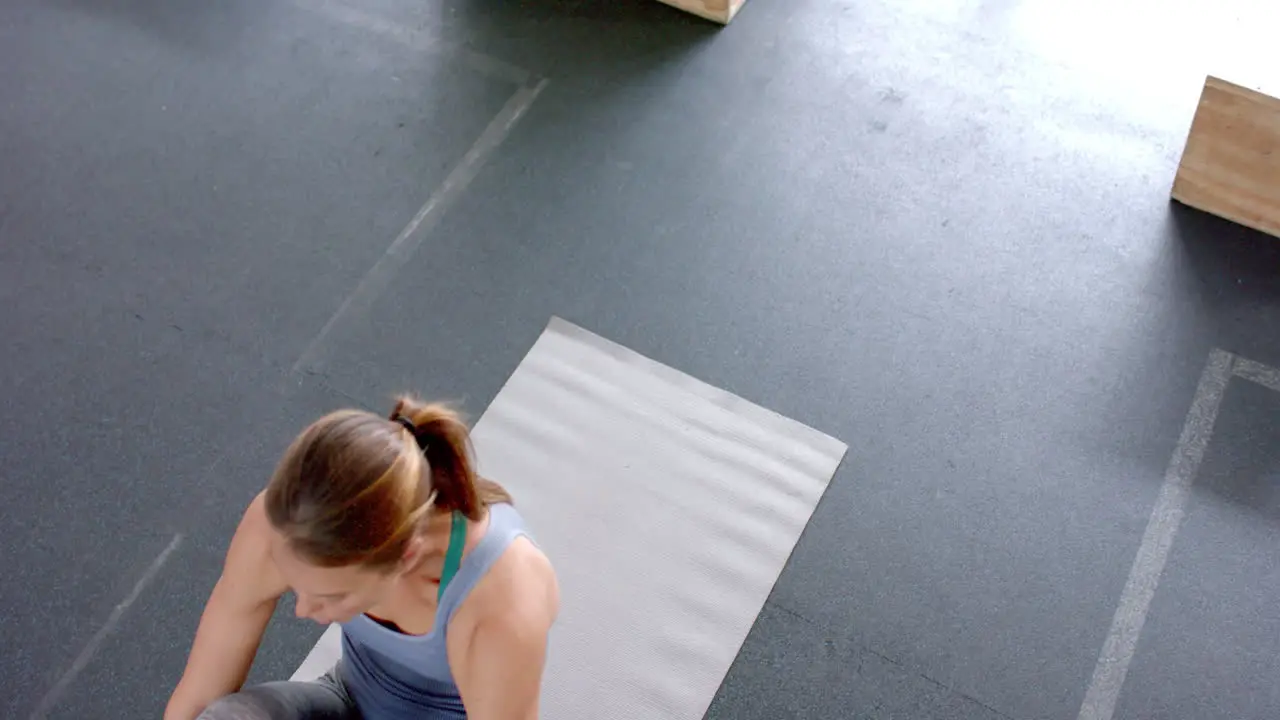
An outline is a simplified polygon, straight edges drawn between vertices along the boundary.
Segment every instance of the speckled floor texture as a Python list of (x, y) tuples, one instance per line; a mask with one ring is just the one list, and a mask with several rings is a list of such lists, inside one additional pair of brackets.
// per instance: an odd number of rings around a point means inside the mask
[[(0, 4), (0, 490), (1, 717), (156, 718), (175, 680), (236, 520), (295, 431), (322, 411), (353, 404), (382, 408), (399, 389), (458, 399), (478, 417), (553, 315), (840, 439), (850, 450), (708, 712), (708, 718), (1077, 718), (1208, 359), (1214, 350), (1280, 367), (1280, 241), (1169, 203), (1168, 192), (1205, 73), (1239, 77), (1275, 66), (1264, 57), (1275, 13), (1263, 1), (754, 0), (724, 29), (647, 0), (13, 0)], [(1116, 718), (1280, 717), (1280, 552), (1280, 394), (1238, 377), (1229, 384), (1112, 715)], [(292, 619), (286, 602), (263, 643), (253, 680), (287, 676), (322, 630)]]

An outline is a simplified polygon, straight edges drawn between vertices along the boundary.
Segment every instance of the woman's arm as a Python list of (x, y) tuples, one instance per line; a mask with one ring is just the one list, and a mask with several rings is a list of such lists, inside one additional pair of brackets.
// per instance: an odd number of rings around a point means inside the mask
[(270, 529), (260, 495), (250, 505), (240, 523), (229, 547), (222, 574), (212, 592), (202, 615), (185, 670), (167, 705), (163, 720), (193, 720), (214, 700), (240, 689), (246, 678), (266, 626), (280, 597), (286, 588), (269, 555), (268, 546)]
[(536, 720), (549, 631), (559, 610), (559, 595), (554, 572), (544, 555), (526, 541), (521, 548), (498, 561), (468, 600), (470, 615), (457, 637), (453, 636), (456, 622), (450, 625), (450, 662), (469, 720)]

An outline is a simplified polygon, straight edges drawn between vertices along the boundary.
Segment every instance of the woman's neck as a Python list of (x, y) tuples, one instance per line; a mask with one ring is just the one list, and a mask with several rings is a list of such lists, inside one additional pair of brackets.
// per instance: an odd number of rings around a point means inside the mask
[[(451, 538), (453, 519), (453, 511), (441, 510), (429, 514), (426, 526), (422, 531), (421, 539), (423, 550), (419, 559), (405, 575), (416, 577), (423, 576), (434, 582), (439, 580), (444, 558), (449, 548)], [(462, 518), (466, 525), (466, 546), (470, 547), (475, 534), (484, 530), (488, 519), (487, 509), (479, 521), (472, 521)]]

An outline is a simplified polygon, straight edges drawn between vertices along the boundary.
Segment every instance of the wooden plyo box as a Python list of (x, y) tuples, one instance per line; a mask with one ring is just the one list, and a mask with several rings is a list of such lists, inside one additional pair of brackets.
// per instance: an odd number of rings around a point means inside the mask
[(659, 0), (664, 3), (722, 24), (727, 24), (731, 21), (746, 0)]
[(1206, 81), (1174, 182), (1171, 197), (1187, 205), (1280, 238), (1280, 99), (1210, 76)]

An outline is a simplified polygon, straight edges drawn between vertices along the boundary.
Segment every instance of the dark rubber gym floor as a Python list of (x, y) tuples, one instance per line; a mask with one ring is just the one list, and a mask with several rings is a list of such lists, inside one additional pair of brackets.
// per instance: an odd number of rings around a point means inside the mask
[[(647, 0), (13, 0), (0, 4), (0, 414), (2, 717), (155, 718), (175, 681), (234, 523), (293, 433), (321, 412), (351, 403), (382, 409), (399, 389), (458, 399), (478, 417), (553, 314), (847, 441), (850, 451), (708, 713), (713, 718), (1076, 718), (1201, 375), (1213, 349), (1280, 366), (1280, 241), (1169, 203), (1168, 192), (1204, 76), (1269, 24), (1262, 1), (1085, 3), (1048, 0), (752, 0), (726, 30)], [(1115, 718), (1280, 717), (1280, 393), (1233, 379), (1116, 708)], [(254, 668), (254, 680), (287, 676), (320, 632), (281, 609)], [(432, 196), (439, 204), (390, 256), (392, 242)], [(537, 93), (505, 136), (490, 123)]]

